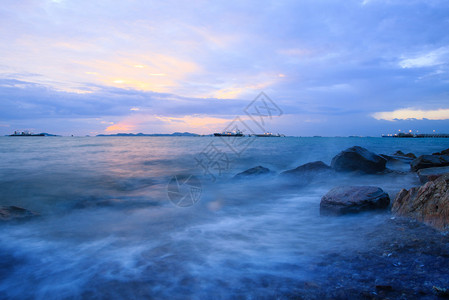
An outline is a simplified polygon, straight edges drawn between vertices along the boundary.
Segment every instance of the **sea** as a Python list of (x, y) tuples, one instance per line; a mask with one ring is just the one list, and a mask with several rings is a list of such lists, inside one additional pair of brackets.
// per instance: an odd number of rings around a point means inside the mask
[[(288, 297), (295, 294), (295, 288), (306, 282), (318, 282), (323, 285), (333, 269), (315, 269), (326, 255), (343, 253), (365, 247), (362, 233), (392, 217), (389, 211), (337, 217), (321, 217), (319, 211), (320, 198), (336, 185), (372, 185), (380, 187), (393, 198), (400, 189), (420, 185), (417, 175), (409, 171), (409, 164), (402, 163), (387, 166), (394, 171), (380, 175), (341, 175), (305, 183), (292, 179), (282, 179), (277, 174), (309, 162), (322, 161), (327, 164), (342, 150), (357, 145), (376, 153), (390, 155), (399, 150), (417, 155), (428, 154), (449, 148), (449, 139), (435, 138), (315, 137), (224, 138), (216, 137), (123, 137), (107, 136), (103, 137), (0, 137), (0, 206), (20, 206), (40, 215), (26, 220), (0, 223), (0, 299), (271, 299)], [(236, 174), (256, 166), (268, 167), (274, 174), (235, 179)]]

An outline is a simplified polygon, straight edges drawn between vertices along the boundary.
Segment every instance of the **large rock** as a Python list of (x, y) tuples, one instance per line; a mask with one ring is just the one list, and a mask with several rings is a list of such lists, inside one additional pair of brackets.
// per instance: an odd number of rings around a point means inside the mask
[(15, 206), (0, 206), (0, 221), (7, 221), (24, 219), (39, 215), (36, 213), (23, 208)]
[(371, 210), (383, 209), (387, 208), (390, 202), (389, 196), (381, 188), (373, 186), (342, 186), (331, 189), (328, 193), (322, 197), (320, 204), (320, 215), (340, 215), (354, 213)]
[(336, 171), (343, 172), (348, 172), (359, 171), (359, 172), (371, 174), (380, 172), (386, 170), (386, 160), (380, 156), (364, 148), (358, 146), (354, 146), (345, 150), (341, 152), (332, 159), (331, 165)]
[(262, 166), (257, 166), (253, 168), (252, 168), (237, 174), (233, 177), (236, 179), (247, 178), (253, 178), (257, 176), (264, 175), (270, 175), (274, 173), (274, 172), (269, 169)]
[(412, 171), (417, 171), (420, 169), (428, 168), (437, 167), (449, 166), (449, 155), (422, 155), (412, 161), (411, 166)]
[(445, 174), (434, 181), (430, 181), (420, 187), (415, 187), (408, 190), (402, 189), (395, 198), (392, 207), (392, 212), (398, 215), (413, 218), (441, 230), (449, 230), (449, 174)]
[(434, 180), (443, 175), (447, 173), (449, 173), (449, 166), (445, 166), (447, 167), (438, 167), (421, 169), (417, 172), (421, 183), (424, 184), (429, 181), (430, 181)]

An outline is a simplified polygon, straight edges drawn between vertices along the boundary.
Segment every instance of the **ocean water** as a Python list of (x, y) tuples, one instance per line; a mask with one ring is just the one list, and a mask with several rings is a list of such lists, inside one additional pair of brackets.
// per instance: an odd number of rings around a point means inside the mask
[[(449, 148), (449, 139), (339, 138), (257, 138), (243, 145), (213, 137), (0, 137), (0, 205), (17, 205), (41, 214), (27, 222), (0, 223), (0, 298), (13, 299), (125, 299), (153, 298), (158, 299), (222, 299), (235, 298), (252, 299), (284, 297), (295, 293), (296, 287), (305, 282), (323, 280), (327, 274), (318, 274), (313, 267), (327, 255), (364, 247), (362, 233), (391, 217), (388, 212), (372, 213), (335, 218), (319, 216), (319, 199), (333, 186), (345, 184), (380, 186), (393, 197), (402, 188), (408, 188), (419, 184), (417, 176), (409, 172), (407, 164), (388, 166), (398, 172), (382, 175), (348, 176), (342, 175), (306, 184), (299, 182), (282, 180), (275, 175), (255, 179), (233, 180), (233, 175), (260, 164), (278, 173), (312, 161), (321, 160), (328, 164), (339, 151), (358, 144), (376, 153), (391, 154), (398, 150), (417, 154), (427, 154)], [(198, 202), (191, 206), (181, 207), (170, 201), (173, 178), (185, 178), (192, 175), (197, 179), (194, 195), (189, 188), (179, 191)], [(210, 158), (211, 168), (205, 169), (199, 158)]]

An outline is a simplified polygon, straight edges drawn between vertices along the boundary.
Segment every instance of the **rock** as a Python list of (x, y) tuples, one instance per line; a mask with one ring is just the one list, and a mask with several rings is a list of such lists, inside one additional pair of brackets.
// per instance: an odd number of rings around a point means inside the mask
[(393, 291), (393, 287), (390, 285), (377, 285), (375, 286), (376, 290), (381, 291)]
[(24, 219), (39, 215), (36, 213), (23, 208), (15, 206), (0, 206), (0, 221), (7, 221), (23, 219)]
[(415, 159), (416, 157), (416, 155), (412, 153), (409, 153), (405, 154), (401, 151), (400, 150), (396, 151), (393, 155), (394, 156), (399, 156), (411, 158)]
[(449, 298), (449, 289), (443, 288), (437, 286), (433, 286), (433, 291), (438, 297), (445, 298)]
[(380, 156), (386, 160), (387, 160), (387, 164), (389, 162), (397, 163), (398, 162), (410, 164), (413, 160), (413, 158), (411, 158), (403, 156), (395, 156), (383, 154), (379, 154), (379, 156)]
[(317, 161), (313, 162), (307, 163), (297, 167), (297, 168), (285, 171), (281, 173), (281, 175), (302, 176), (308, 174), (314, 174), (332, 171), (332, 168), (321, 161)]
[(358, 146), (354, 146), (345, 150), (341, 152), (332, 159), (331, 166), (334, 169), (339, 172), (348, 172), (357, 171), (370, 174), (377, 173), (386, 170), (386, 160), (380, 156), (375, 154), (364, 148)]
[(302, 186), (306, 185), (313, 181), (316, 182), (325, 181), (329, 181), (330, 177), (336, 173), (332, 168), (321, 161), (314, 161), (316, 162), (311, 162), (297, 167), (297, 168), (285, 171), (280, 174), (280, 176), (293, 181), (294, 185), (297, 186), (299, 185)]
[(449, 148), (444, 150), (443, 150), (440, 152), (433, 153), (432, 155), (449, 155)]
[(384, 209), (388, 207), (390, 200), (389, 196), (381, 188), (373, 186), (342, 186), (331, 189), (328, 193), (322, 197), (320, 204), (320, 215), (340, 215), (378, 209)]
[(233, 177), (236, 179), (252, 177), (263, 175), (269, 175), (275, 173), (269, 169), (262, 166), (256, 166), (258, 167), (251, 168), (247, 170), (237, 174)]
[(449, 166), (449, 155), (422, 155), (412, 161), (411, 166), (412, 171), (417, 171), (420, 169), (428, 168), (437, 167)]
[(439, 230), (445, 230), (449, 229), (449, 174), (445, 174), (433, 181), (430, 181), (420, 187), (415, 187), (408, 190), (402, 189), (396, 196), (392, 206), (392, 212), (400, 216), (413, 218), (419, 221), (427, 224)]
[(449, 166), (445, 166), (447, 167), (438, 167), (421, 169), (417, 172), (421, 183), (423, 184), (429, 181), (430, 181), (434, 180), (443, 175), (447, 173), (449, 173)]

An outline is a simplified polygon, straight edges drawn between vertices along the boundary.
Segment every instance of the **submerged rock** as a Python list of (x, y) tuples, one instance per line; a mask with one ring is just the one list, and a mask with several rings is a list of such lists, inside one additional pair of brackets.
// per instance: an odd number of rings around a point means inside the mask
[(321, 161), (315, 161), (297, 167), (297, 168), (285, 171), (280, 174), (280, 176), (288, 180), (296, 186), (303, 186), (308, 184), (312, 182), (318, 182), (329, 181), (330, 177), (336, 173), (332, 168)]
[(312, 162), (301, 165), (294, 169), (288, 170), (281, 173), (281, 175), (296, 176), (301, 176), (311, 174), (325, 173), (333, 171), (333, 169), (332, 168), (321, 161), (314, 161), (316, 162)]
[(245, 178), (249, 178), (262, 175), (269, 175), (275, 173), (269, 169), (262, 166), (256, 166), (258, 167), (251, 168), (247, 170), (237, 174), (233, 177), (236, 179)]
[(429, 181), (430, 181), (434, 180), (443, 175), (447, 173), (449, 173), (449, 166), (445, 166), (447, 167), (438, 167), (421, 169), (417, 172), (421, 183), (423, 184)]
[(389, 196), (381, 188), (373, 186), (342, 186), (331, 189), (327, 194), (322, 197), (320, 204), (320, 215), (340, 215), (378, 209), (384, 209), (388, 207), (390, 200)]
[(396, 151), (393, 155), (393, 156), (397, 156), (406, 157), (414, 159), (416, 158), (416, 155), (412, 153), (408, 153), (406, 154), (404, 153), (400, 150)]
[(412, 171), (417, 171), (420, 169), (428, 168), (437, 167), (449, 166), (449, 155), (422, 155), (412, 161), (411, 166)]
[(28, 210), (17, 206), (0, 206), (0, 221), (7, 221), (24, 219), (36, 216), (39, 214)]
[(449, 155), (449, 148), (444, 150), (443, 150), (440, 152), (433, 153), (432, 155)]
[(386, 159), (362, 147), (358, 146), (354, 146), (345, 150), (341, 152), (333, 158), (331, 163), (331, 167), (340, 172), (350, 172), (357, 171), (370, 174), (376, 173), (386, 170)]
[(382, 154), (380, 154), (378, 155), (387, 160), (387, 163), (403, 163), (410, 164), (413, 160), (414, 159), (409, 157), (403, 156), (397, 156)]
[(402, 189), (396, 196), (392, 206), (392, 212), (401, 216), (413, 218), (440, 230), (445, 230), (449, 229), (449, 174), (445, 174), (438, 178), (434, 181), (430, 181), (420, 187), (415, 187), (408, 190)]
[(437, 286), (433, 286), (433, 290), (436, 296), (443, 298), (449, 298), (449, 289), (445, 288), (442, 288)]

